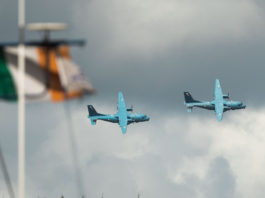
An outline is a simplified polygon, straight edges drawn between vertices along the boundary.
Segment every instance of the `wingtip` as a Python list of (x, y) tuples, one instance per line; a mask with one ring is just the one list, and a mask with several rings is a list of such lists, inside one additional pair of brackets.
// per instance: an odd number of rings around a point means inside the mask
[(218, 122), (221, 122), (223, 118), (221, 117), (217, 117)]
[(122, 134), (126, 134), (126, 130), (122, 130)]
[(127, 130), (127, 127), (121, 127), (122, 134), (126, 134)]
[(217, 77), (216, 79), (216, 83), (220, 83), (220, 81)]

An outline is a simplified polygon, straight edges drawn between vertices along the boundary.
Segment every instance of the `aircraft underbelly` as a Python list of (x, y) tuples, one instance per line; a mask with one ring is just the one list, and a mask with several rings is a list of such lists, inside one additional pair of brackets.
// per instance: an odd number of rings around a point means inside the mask
[(118, 123), (119, 121), (119, 119), (115, 118), (110, 117), (112, 118), (110, 118), (106, 117), (105, 118), (101, 118), (97, 119), (100, 120), (114, 123)]
[(209, 110), (214, 110), (215, 109), (214, 106), (198, 106), (201, 108)]

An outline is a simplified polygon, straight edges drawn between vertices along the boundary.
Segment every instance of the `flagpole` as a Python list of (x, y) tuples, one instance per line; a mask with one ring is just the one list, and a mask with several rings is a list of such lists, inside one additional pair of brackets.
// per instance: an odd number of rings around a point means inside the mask
[(18, 198), (24, 198), (25, 196), (25, 93), (24, 89), (25, 83), (24, 85), (25, 73), (25, 48), (24, 43), (25, 21), (25, 0), (18, 0), (18, 18), (19, 36), (18, 57), (19, 82), (18, 91)]

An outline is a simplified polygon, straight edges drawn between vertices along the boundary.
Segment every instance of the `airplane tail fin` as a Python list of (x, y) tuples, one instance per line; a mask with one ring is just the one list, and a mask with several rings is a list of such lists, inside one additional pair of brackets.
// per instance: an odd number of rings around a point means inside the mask
[(197, 102), (199, 101), (194, 100), (190, 93), (188, 92), (184, 92), (184, 95), (185, 103), (190, 103)]
[(93, 106), (94, 105), (89, 105), (87, 106), (88, 108), (89, 115), (90, 117), (100, 115), (98, 112), (97, 114), (97, 112)]
[(92, 105), (88, 105), (88, 107), (87, 105), (89, 114), (88, 118), (90, 118), (91, 122), (92, 125), (96, 125), (96, 123), (97, 119), (94, 119), (93, 116), (99, 116), (103, 114), (99, 114)]

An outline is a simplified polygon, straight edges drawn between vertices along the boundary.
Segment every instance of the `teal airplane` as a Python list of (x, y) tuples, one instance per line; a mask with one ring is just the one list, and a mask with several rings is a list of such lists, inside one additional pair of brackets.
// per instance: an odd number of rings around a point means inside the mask
[(187, 108), (187, 112), (191, 112), (193, 107), (197, 107), (209, 110), (215, 110), (218, 121), (222, 121), (223, 115), (223, 113), (229, 110), (245, 109), (247, 107), (240, 101), (228, 101), (229, 97), (229, 94), (225, 95), (223, 94), (219, 79), (216, 79), (215, 86), (214, 96), (214, 100), (210, 102), (207, 102), (194, 100), (189, 92), (184, 92), (185, 103), (184, 101), (184, 103)]
[(150, 118), (147, 116), (143, 114), (138, 114), (128, 113), (133, 111), (132, 107), (130, 108), (126, 107), (125, 101), (122, 93), (120, 92), (119, 91), (118, 98), (118, 105), (117, 107), (118, 111), (116, 114), (112, 115), (106, 115), (97, 113), (97, 112), (92, 105), (88, 105), (88, 110), (89, 114), (88, 118), (91, 120), (91, 124), (94, 125), (95, 125), (97, 120), (101, 120), (119, 124), (121, 128), (123, 134), (125, 134), (127, 129), (127, 125), (134, 123), (140, 122), (149, 121)]

